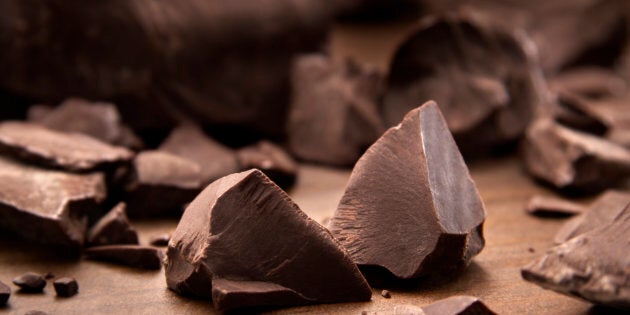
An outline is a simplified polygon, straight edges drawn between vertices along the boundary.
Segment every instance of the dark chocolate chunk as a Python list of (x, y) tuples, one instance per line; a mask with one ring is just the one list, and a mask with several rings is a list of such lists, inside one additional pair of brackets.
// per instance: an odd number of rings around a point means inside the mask
[(333, 61), (330, 57), (319, 54), (301, 56), (295, 60), (292, 74), (293, 92), (287, 127), (289, 147), (292, 153), (301, 159), (308, 161), (341, 166), (352, 165), (369, 145), (378, 138), (385, 129), (378, 112), (378, 100), (382, 91), (382, 74), (347, 60), (345, 63)]
[(630, 151), (605, 139), (596, 137), (592, 135), (567, 128), (549, 119), (541, 118), (532, 123), (528, 128), (523, 147), (525, 166), (531, 175), (560, 189), (578, 190), (588, 192), (598, 191), (614, 185), (630, 174)]
[(150, 245), (158, 247), (163, 247), (168, 246), (168, 244), (170, 240), (171, 237), (170, 234), (160, 234), (162, 235), (153, 236), (150, 240)]
[(137, 233), (129, 221), (126, 214), (126, 204), (122, 202), (118, 204), (104, 216), (88, 231), (87, 242), (89, 246), (109, 245), (120, 244), (138, 244), (138, 237)]
[(537, 107), (546, 97), (543, 80), (526, 39), (494, 27), (465, 14), (454, 14), (421, 22), (408, 38), (400, 45), (391, 61), (387, 92), (384, 99), (383, 113), (387, 126), (395, 126), (408, 111), (429, 100), (435, 100), (440, 107), (448, 125), (460, 149), (465, 156), (482, 155), (513, 141), (523, 134)]
[(223, 176), (237, 172), (239, 169), (235, 152), (210, 138), (197, 126), (190, 124), (184, 124), (174, 129), (164, 142), (160, 145), (159, 150), (168, 152), (193, 161), (201, 166), (201, 176), (204, 186)]
[(79, 287), (77, 282), (74, 278), (65, 277), (57, 279), (52, 283), (56, 292), (57, 296), (64, 297), (70, 297), (75, 295), (78, 293)]
[(381, 296), (387, 299), (391, 298), (391, 294), (390, 291), (386, 290), (382, 290), (381, 292)]
[(600, 67), (577, 67), (562, 72), (550, 78), (549, 83), (550, 89), (555, 92), (569, 92), (588, 97), (595, 98), (619, 96), (623, 96), (627, 91), (627, 84), (624, 79), (616, 74), (611, 70)]
[(286, 189), (293, 186), (296, 180), (298, 169), (297, 163), (292, 158), (284, 149), (267, 141), (261, 141), (256, 144), (241, 149), (236, 152), (241, 171), (256, 168), (260, 170), (280, 187)]
[(0, 307), (6, 305), (10, 297), (12, 292), (11, 288), (2, 282), (0, 282)]
[(521, 271), (523, 278), (544, 288), (587, 300), (593, 303), (630, 310), (630, 279), (628, 271), (630, 264), (630, 213), (630, 204), (611, 223), (575, 237), (566, 242), (551, 249), (541, 258), (524, 267)]
[(133, 174), (125, 186), (125, 199), (128, 206), (127, 213), (132, 217), (152, 217), (173, 214), (180, 215), (182, 206), (190, 201), (198, 194), (202, 187), (201, 169), (198, 164), (190, 160), (162, 151), (142, 151), (135, 157), (133, 164)]
[(579, 214), (585, 211), (586, 207), (581, 204), (557, 197), (537, 195), (531, 198), (528, 203), (526, 209), (527, 212), (534, 215), (545, 216), (567, 216)]
[(437, 105), (433, 102), (429, 102), (409, 112), (398, 126), (391, 128), (369, 148), (354, 167), (345, 192), (330, 225), (332, 233), (348, 251), (355, 263), (362, 266), (382, 266), (399, 278), (414, 278), (431, 274), (447, 274), (468, 265), (472, 258), (481, 251), (484, 246), (482, 227), (485, 217), (485, 209), (466, 165), (449, 131)]
[(99, 210), (98, 204), (105, 199), (106, 189), (103, 175), (98, 173), (88, 174), (73, 174), (52, 170), (47, 170), (21, 164), (12, 160), (0, 157), (0, 227), (6, 229), (23, 237), (37, 242), (72, 247), (80, 247), (84, 243), (89, 217), (95, 217)]
[(89, 136), (73, 133), (65, 133), (45, 128), (35, 124), (13, 121), (8, 121), (0, 124), (0, 151), (41, 165), (53, 167), (71, 171), (85, 172), (109, 166), (114, 166), (126, 163), (133, 158), (133, 152), (121, 147), (112, 146)]
[(327, 230), (306, 216), (279, 187), (274, 184), (260, 170), (251, 170), (221, 178), (210, 185), (188, 206), (169, 244), (165, 266), (168, 287), (180, 294), (205, 298), (212, 297), (215, 307), (220, 310), (263, 305), (295, 305), (321, 303), (368, 301), (371, 296), (371, 290), (356, 266)]
[(491, 310), (478, 298), (470, 296), (453, 296), (422, 307), (422, 309), (426, 315), (493, 315), (497, 314)]
[(31, 293), (41, 293), (46, 285), (46, 280), (39, 274), (31, 272), (26, 273), (13, 279), (13, 283), (17, 286), (20, 287), (21, 291)]
[(574, 237), (611, 223), (624, 209), (630, 201), (630, 193), (610, 190), (602, 194), (588, 207), (584, 213), (572, 219), (566, 223), (562, 227), (557, 233), (554, 239), (556, 244), (563, 243)]
[(160, 269), (162, 265), (163, 251), (150, 246), (132, 245), (106, 245), (87, 248), (84, 253), (85, 253), (87, 259), (114, 263), (131, 267), (145, 269)]

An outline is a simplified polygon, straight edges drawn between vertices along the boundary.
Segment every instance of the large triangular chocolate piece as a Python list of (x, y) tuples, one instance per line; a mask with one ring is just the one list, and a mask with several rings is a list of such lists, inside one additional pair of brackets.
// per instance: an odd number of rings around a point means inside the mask
[(165, 267), (168, 287), (181, 294), (207, 298), (212, 296), (215, 307), (221, 309), (265, 305), (297, 305), (302, 304), (365, 301), (371, 298), (371, 290), (354, 263), (329, 232), (302, 212), (279, 187), (274, 184), (258, 169), (222, 177), (207, 187), (187, 208), (170, 242)]
[(429, 102), (409, 112), (401, 124), (388, 130), (377, 142), (373, 144), (356, 164), (343, 197), (331, 223), (331, 231), (347, 250), (357, 264), (384, 267), (396, 276), (402, 278), (413, 278), (431, 273), (452, 271), (468, 264), (471, 258), (481, 251), (484, 245), (482, 227), (485, 217), (484, 207), (464, 161), (435, 102)]

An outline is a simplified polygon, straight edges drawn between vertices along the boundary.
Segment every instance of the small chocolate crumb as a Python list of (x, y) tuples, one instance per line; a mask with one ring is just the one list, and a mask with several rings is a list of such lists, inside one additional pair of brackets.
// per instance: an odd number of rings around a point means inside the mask
[(2, 282), (0, 282), (0, 306), (2, 306), (6, 305), (7, 302), (10, 297), (11, 293), (11, 288)]
[(70, 297), (76, 295), (78, 292), (78, 283), (74, 278), (64, 277), (54, 281), (53, 283), (57, 296), (64, 297)]
[(168, 245), (170, 238), (170, 234), (160, 234), (162, 235), (157, 235), (152, 237), (150, 240), (150, 245), (158, 247), (161, 247), (168, 246)]
[(37, 293), (42, 292), (46, 284), (46, 280), (39, 274), (31, 272), (26, 273), (13, 279), (13, 283), (21, 288), (21, 291), (26, 292)]
[(535, 253), (535, 249), (531, 247), (529, 247), (528, 250), (528, 252), (533, 253)]
[(55, 278), (55, 274), (52, 272), (47, 272), (44, 276), (45, 279), (48, 280)]
[(387, 290), (382, 290), (381, 292), (381, 296), (387, 299), (391, 298), (391, 293)]

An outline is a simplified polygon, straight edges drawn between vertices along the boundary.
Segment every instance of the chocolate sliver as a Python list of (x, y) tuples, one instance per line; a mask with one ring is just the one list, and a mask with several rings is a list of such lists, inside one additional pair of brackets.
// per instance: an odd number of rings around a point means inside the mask
[(160, 250), (153, 247), (137, 245), (108, 245), (104, 246), (99, 246), (88, 248), (85, 251), (86, 259), (109, 262), (132, 267), (144, 269), (160, 269), (162, 265), (163, 252)]
[(308, 304), (309, 299), (290, 289), (274, 283), (257, 281), (239, 281), (223, 279), (212, 279), (212, 299), (215, 306), (218, 310), (255, 306), (277, 305), (277, 301), (282, 301), (289, 305), (293, 305)]

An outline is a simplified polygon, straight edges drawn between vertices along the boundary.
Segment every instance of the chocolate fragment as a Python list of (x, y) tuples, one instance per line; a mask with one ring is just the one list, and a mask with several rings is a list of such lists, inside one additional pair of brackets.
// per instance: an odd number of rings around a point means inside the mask
[(628, 277), (628, 266), (630, 266), (630, 256), (627, 254), (630, 250), (630, 204), (611, 223), (575, 237), (566, 242), (551, 249), (541, 258), (524, 267), (521, 272), (523, 278), (540, 286), (557, 292), (587, 300), (593, 303), (630, 310), (630, 277)]
[(340, 166), (352, 165), (369, 145), (385, 130), (378, 112), (378, 101), (383, 89), (382, 75), (375, 70), (364, 67), (351, 61), (339, 62), (319, 53), (300, 57), (295, 60), (292, 73), (293, 93), (287, 127), (289, 147), (292, 153), (299, 158), (307, 161)]
[(165, 266), (168, 287), (180, 294), (212, 299), (216, 310), (226, 310), (241, 307), (269, 305), (294, 305), (341, 302), (368, 301), (371, 296), (371, 290), (359, 271), (342, 248), (327, 230), (306, 216), (279, 187), (274, 184), (260, 170), (251, 170), (221, 178), (210, 185), (188, 206), (169, 244)]
[(109, 245), (118, 244), (138, 244), (138, 236), (128, 219), (125, 210), (127, 205), (123, 202), (118, 204), (97, 222), (88, 232), (87, 242), (89, 246)]
[(0, 282), (0, 307), (5, 306), (7, 303), (10, 297), (12, 292), (11, 288), (2, 282)]
[(382, 290), (381, 292), (381, 296), (387, 299), (391, 298), (391, 293), (387, 290)]
[(586, 207), (578, 203), (557, 197), (537, 195), (530, 199), (526, 208), (527, 212), (533, 215), (544, 216), (567, 216), (579, 214), (585, 212)]
[(197, 126), (190, 124), (184, 124), (174, 129), (164, 142), (160, 145), (159, 150), (168, 152), (190, 160), (195, 162), (201, 166), (201, 176), (204, 186), (223, 176), (233, 173), (238, 172), (239, 168), (235, 152), (210, 138)]
[(46, 280), (39, 274), (31, 272), (26, 273), (13, 279), (13, 283), (20, 288), (22, 292), (33, 293), (41, 293), (46, 285)]
[(584, 213), (572, 219), (563, 225), (554, 238), (554, 242), (557, 244), (563, 243), (574, 237), (603, 226), (612, 223), (615, 218), (620, 215), (628, 203), (630, 203), (630, 193), (623, 192), (619, 191), (609, 190), (599, 196), (588, 208)]
[(492, 315), (497, 314), (491, 310), (478, 298), (471, 296), (454, 296), (447, 298), (423, 307), (424, 314), (429, 315)]
[(630, 173), (630, 151), (609, 141), (581, 132), (570, 129), (556, 123), (550, 119), (540, 118), (528, 127), (523, 147), (525, 166), (531, 175), (560, 189), (590, 192), (602, 190), (616, 184)]
[(73, 174), (52, 170), (47, 170), (21, 164), (12, 160), (0, 156), (0, 227), (28, 239), (41, 243), (74, 247), (79, 247), (83, 245), (89, 217), (95, 217), (99, 210), (98, 204), (105, 199), (106, 190), (103, 175), (99, 173), (85, 174)]
[(248, 170), (254, 168), (261, 170), (267, 176), (279, 186), (284, 189), (292, 187), (295, 183), (298, 170), (297, 164), (287, 152), (279, 146), (267, 141), (261, 141), (256, 144), (240, 149), (236, 153), (241, 170)]
[(153, 236), (150, 240), (150, 245), (158, 247), (163, 247), (168, 246), (168, 244), (170, 240), (171, 237), (170, 234), (160, 234), (162, 235)]
[(409, 112), (398, 126), (391, 128), (367, 150), (355, 166), (344, 194), (330, 225), (332, 233), (348, 251), (354, 262), (361, 266), (382, 266), (398, 278), (408, 279), (433, 274), (447, 274), (468, 265), (473, 256), (479, 253), (484, 246), (482, 227), (485, 217), (485, 209), (473, 181), (441, 114), (437, 104), (430, 102)]
[(84, 253), (85, 253), (87, 259), (101, 261), (109, 262), (141, 269), (150, 269), (155, 270), (160, 269), (162, 265), (163, 251), (150, 246), (132, 245), (106, 245), (87, 248)]
[(434, 100), (439, 104), (448, 125), (460, 149), (465, 156), (476, 156), (486, 154), (494, 149), (512, 142), (522, 135), (536, 108), (546, 98), (543, 81), (532, 53), (528, 49), (529, 41), (523, 36), (517, 36), (500, 28), (492, 27), (468, 14), (460, 13), (424, 20), (398, 48), (391, 62), (383, 108), (383, 113), (386, 125), (395, 126), (407, 112), (418, 106), (419, 102)]
[(7, 154), (45, 166), (53, 167), (71, 171), (84, 172), (125, 164), (133, 158), (133, 152), (121, 147), (115, 147), (88, 136), (74, 133), (65, 133), (45, 128), (34, 124), (14, 121), (0, 122), (0, 151)]
[(77, 281), (74, 278), (65, 277), (58, 279), (56, 279), (53, 283), (57, 296), (64, 297), (69, 297), (73, 296), (77, 294), (79, 289)]
[(163, 151), (143, 151), (138, 154), (133, 162), (133, 174), (124, 188), (128, 214), (132, 217), (152, 217), (170, 214), (180, 214), (182, 205), (191, 201), (202, 188), (201, 169), (198, 164), (190, 160)]

